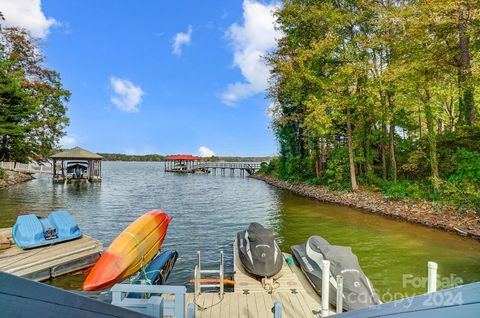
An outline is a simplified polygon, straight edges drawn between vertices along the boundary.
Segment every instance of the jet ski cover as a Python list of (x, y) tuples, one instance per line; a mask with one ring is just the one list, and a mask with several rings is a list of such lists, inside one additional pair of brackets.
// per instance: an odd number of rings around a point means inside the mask
[(324, 239), (318, 236), (313, 236), (304, 244), (292, 246), (292, 252), (296, 259), (299, 263), (317, 292), (321, 292), (321, 286), (323, 266), (322, 260), (330, 260), (330, 296), (329, 302), (335, 306), (337, 290), (336, 275), (343, 275), (343, 281), (344, 309), (348, 310), (354, 310), (380, 304), (379, 299), (371, 283), (362, 270), (359, 264), (357, 256), (353, 253), (350, 247), (331, 245)]
[(283, 263), (283, 256), (278, 245), (274, 239), (272, 231), (263, 227), (260, 223), (251, 223), (247, 230), (239, 232), (237, 236), (238, 251), (241, 262), (247, 272), (255, 276), (264, 277), (271, 277), (277, 274), (281, 270)]

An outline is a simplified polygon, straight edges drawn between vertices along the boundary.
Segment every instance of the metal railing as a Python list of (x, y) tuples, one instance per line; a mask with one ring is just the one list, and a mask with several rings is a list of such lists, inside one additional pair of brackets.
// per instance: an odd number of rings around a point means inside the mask
[[(185, 317), (185, 302), (186, 286), (154, 285), (144, 285), (122, 284), (116, 284), (111, 288), (112, 296), (112, 304), (121, 307), (132, 310), (155, 317), (173, 316), (176, 318), (181, 318)], [(141, 293), (149, 296), (148, 299), (136, 298), (129, 298), (126, 296), (130, 293)], [(174, 298), (166, 298), (162, 296), (168, 295), (174, 295)], [(191, 315), (193, 311), (189, 310), (187, 314)], [(186, 316), (189, 318), (193, 316)]]
[(206, 162), (204, 163), (200, 163), (196, 165), (195, 164), (195, 168), (216, 168), (241, 169), (259, 169), (261, 165), (261, 163), (257, 162)]

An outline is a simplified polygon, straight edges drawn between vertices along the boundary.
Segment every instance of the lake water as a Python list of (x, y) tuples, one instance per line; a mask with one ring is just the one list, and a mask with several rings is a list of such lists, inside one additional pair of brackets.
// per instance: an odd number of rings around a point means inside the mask
[[(250, 222), (260, 222), (272, 228), (283, 251), (289, 252), (291, 245), (304, 242), (312, 235), (321, 235), (333, 244), (351, 246), (359, 258), (360, 264), (384, 300), (403, 297), (425, 292), (427, 286), (419, 279), (427, 276), (427, 261), (438, 262), (441, 281), (447, 285), (480, 281), (480, 243), (476, 241), (445, 232), (365, 213), (351, 208), (314, 201), (278, 189), (258, 180), (241, 177), (165, 173), (161, 162), (144, 163), (130, 162), (103, 162), (103, 183), (68, 184), (64, 185), (52, 183), (48, 176), (0, 190), (0, 227), (9, 227), (13, 225), (18, 214), (31, 213), (46, 215), (53, 210), (67, 210), (74, 216), (83, 232), (102, 241), (105, 248), (130, 223), (149, 210), (161, 209), (173, 216), (163, 248), (177, 249), (180, 256), (169, 279), (169, 284), (185, 284), (192, 278), (197, 249), (202, 251), (202, 267), (218, 267), (219, 250), (225, 250), (227, 272), (232, 272), (232, 242), (237, 232), (246, 228)], [(66, 275), (48, 283), (68, 289), (80, 289), (85, 275)]]

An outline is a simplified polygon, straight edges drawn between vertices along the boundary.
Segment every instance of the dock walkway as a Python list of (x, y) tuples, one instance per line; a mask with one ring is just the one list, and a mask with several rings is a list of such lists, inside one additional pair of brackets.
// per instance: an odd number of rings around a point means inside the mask
[[(234, 256), (234, 280), (237, 282), (234, 288), (234, 292), (226, 292), (222, 298), (218, 293), (204, 293), (196, 296), (192, 293), (188, 293), (186, 297), (186, 303), (197, 303), (196, 317), (203, 318), (218, 318), (222, 317), (253, 318), (273, 317), (272, 309), (276, 300), (282, 304), (282, 318), (309, 318), (320, 317), (321, 311), (321, 298), (310, 285), (299, 267), (292, 262), (288, 265), (285, 259), (292, 258), (290, 254), (284, 253), (284, 263), (281, 272), (276, 275), (278, 284), (272, 292), (265, 290), (260, 282), (247, 274), (240, 262), (235, 241), (233, 250)], [(334, 314), (334, 309), (331, 307), (331, 314)]]
[[(102, 243), (84, 234), (81, 238), (66, 242), (25, 250), (20, 249), (14, 243), (8, 248), (0, 251), (0, 271), (5, 272), (39, 281), (41, 281), (56, 277), (88, 267), (94, 264), (99, 257), (103, 249)], [(11, 241), (11, 228), (1, 228), (0, 235), (6, 237)]]

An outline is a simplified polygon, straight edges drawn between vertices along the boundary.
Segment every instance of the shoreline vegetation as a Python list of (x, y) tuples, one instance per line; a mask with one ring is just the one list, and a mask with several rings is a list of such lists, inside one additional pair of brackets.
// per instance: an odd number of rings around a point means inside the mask
[(424, 200), (444, 206), (449, 206), (466, 213), (475, 212), (472, 217), (480, 218), (480, 92), (478, 88), (480, 83), (480, 38), (474, 35), (480, 31), (480, 7), (461, 4), (457, 1), (401, 1), (373, 2), (351, 1), (341, 2), (328, 0), (287, 2), (275, 12), (277, 30), (283, 35), (277, 41), (277, 48), (267, 55), (266, 60), (271, 70), (268, 89), (272, 127), (279, 145), (279, 158), (271, 161), (261, 172), (295, 183), (305, 182), (333, 190), (361, 192), (366, 189), (392, 199), (420, 201)]
[(284, 180), (274, 176), (263, 173), (257, 173), (251, 176), (251, 177), (265, 182), (276, 187), (286, 190), (301, 196), (311, 198), (319, 201), (350, 206), (370, 213), (377, 214), (404, 221), (442, 230), (456, 233), (460, 235), (475, 239), (480, 241), (480, 219), (476, 213), (470, 213), (462, 212), (454, 208), (440, 205), (430, 201), (422, 200), (417, 200), (406, 198), (401, 200), (385, 197), (381, 192), (376, 192), (361, 188), (356, 191), (336, 190), (330, 189), (324, 186), (315, 185), (304, 182), (295, 182)]

